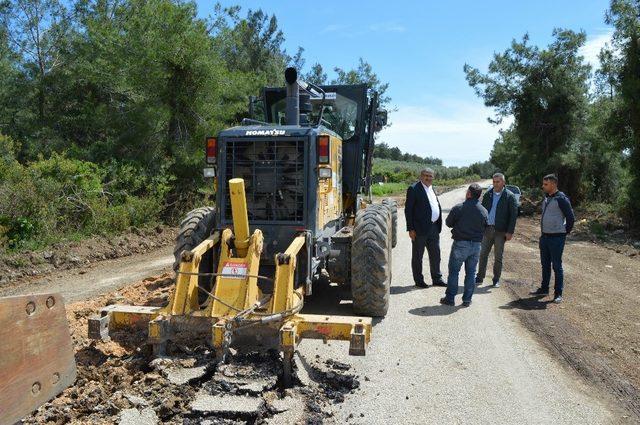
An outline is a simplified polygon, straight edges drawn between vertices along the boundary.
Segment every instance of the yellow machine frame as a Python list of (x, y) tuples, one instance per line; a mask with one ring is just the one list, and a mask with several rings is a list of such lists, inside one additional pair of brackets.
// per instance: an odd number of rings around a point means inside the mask
[[(303, 304), (304, 288), (295, 288), (294, 281), (297, 255), (308, 240), (304, 232), (296, 236), (286, 251), (275, 255), (276, 264), (273, 290), (273, 294), (263, 294), (258, 285), (258, 273), (263, 245), (263, 234), (258, 228), (250, 235), (243, 179), (230, 179), (229, 184), (234, 232), (230, 229), (218, 230), (192, 250), (183, 252), (174, 291), (168, 305), (164, 307), (146, 307), (115, 305), (104, 307), (98, 316), (89, 319), (89, 336), (98, 339), (108, 339), (110, 331), (148, 322), (148, 337), (156, 355), (165, 355), (167, 341), (182, 334), (194, 331), (210, 331), (210, 340), (218, 358), (222, 360), (234, 332), (238, 329), (247, 328), (256, 329), (256, 325), (279, 328), (279, 345), (284, 357), (285, 383), (290, 380), (292, 355), (302, 338), (350, 341), (349, 355), (364, 355), (371, 333), (371, 318), (327, 315), (299, 314)], [(215, 284), (205, 303), (201, 306), (198, 299), (199, 291), (203, 290), (198, 284), (200, 262), (207, 250), (220, 248), (217, 273), (211, 273), (215, 278)]]

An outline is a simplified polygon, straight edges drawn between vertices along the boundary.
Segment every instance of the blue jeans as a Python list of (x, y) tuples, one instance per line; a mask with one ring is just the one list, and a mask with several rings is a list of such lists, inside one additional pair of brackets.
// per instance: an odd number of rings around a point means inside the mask
[(471, 302), (475, 287), (475, 277), (481, 246), (481, 242), (464, 241), (454, 241), (450, 255), (448, 266), (449, 270), (447, 282), (446, 297), (448, 301), (453, 302), (458, 290), (458, 285), (459, 273), (463, 263), (465, 266), (465, 276), (464, 285), (463, 302)]
[(555, 284), (554, 291), (556, 296), (561, 296), (563, 291), (563, 276), (562, 257), (566, 239), (566, 235), (557, 235), (551, 236), (545, 235), (541, 235), (539, 242), (540, 254), (542, 269), (542, 281), (541, 285), (542, 289), (549, 290), (552, 267), (555, 275)]

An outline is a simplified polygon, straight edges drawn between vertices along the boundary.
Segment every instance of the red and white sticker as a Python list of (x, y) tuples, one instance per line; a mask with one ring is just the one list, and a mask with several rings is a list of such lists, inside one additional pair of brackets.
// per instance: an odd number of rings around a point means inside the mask
[(241, 279), (245, 279), (247, 275), (247, 263), (238, 261), (226, 261), (223, 266), (222, 273), (225, 278)]

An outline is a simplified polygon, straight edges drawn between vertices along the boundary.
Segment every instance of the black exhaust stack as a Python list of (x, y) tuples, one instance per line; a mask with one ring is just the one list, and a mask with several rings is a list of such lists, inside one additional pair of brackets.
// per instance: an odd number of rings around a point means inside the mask
[[(309, 126), (309, 115), (312, 111), (311, 97), (309, 84), (303, 81), (298, 79), (298, 74), (295, 68), (290, 67), (285, 70), (286, 90), (286, 97), (285, 120), (287, 125), (304, 126)], [(301, 88), (304, 93), (299, 93)]]
[(285, 116), (286, 124), (298, 126), (300, 122), (299, 94), (298, 75), (296, 69), (292, 67), (288, 67), (285, 71), (286, 89), (286, 103)]

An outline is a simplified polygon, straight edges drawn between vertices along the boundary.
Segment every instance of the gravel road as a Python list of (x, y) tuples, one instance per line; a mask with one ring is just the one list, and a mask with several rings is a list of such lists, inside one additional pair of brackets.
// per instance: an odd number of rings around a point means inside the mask
[[(444, 288), (417, 289), (413, 284), (410, 267), (411, 245), (405, 227), (403, 212), (399, 211), (399, 241), (393, 255), (393, 277), (390, 309), (386, 318), (375, 325), (366, 357), (348, 357), (346, 344), (332, 343), (323, 346), (322, 342), (309, 340), (301, 342), (300, 351), (303, 358), (331, 358), (353, 364), (351, 372), (360, 376), (361, 389), (347, 396), (345, 402), (336, 407), (336, 423), (388, 424), (392, 423), (431, 424), (550, 424), (615, 423), (617, 417), (578, 377), (562, 365), (527, 331), (508, 310), (498, 308), (511, 300), (503, 288), (494, 289), (485, 285), (476, 290), (471, 308), (460, 308), (460, 295), (456, 298), (457, 307), (441, 306), (438, 301), (444, 292)], [(440, 199), (444, 213), (464, 198), (465, 189), (459, 189), (443, 194)], [(446, 278), (447, 261), (452, 242), (449, 230), (444, 228), (441, 238), (443, 272)], [(340, 309), (348, 311), (350, 306), (343, 304)]]

